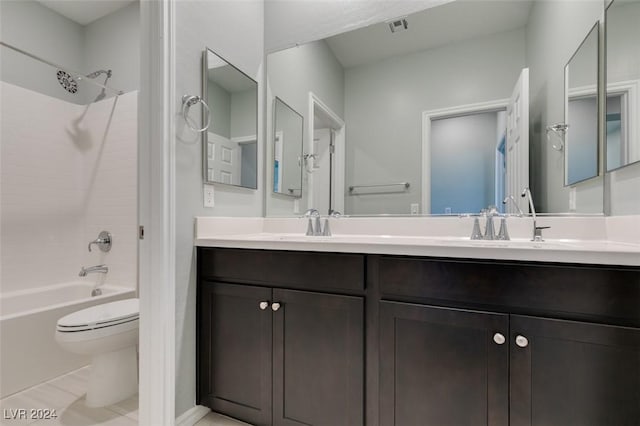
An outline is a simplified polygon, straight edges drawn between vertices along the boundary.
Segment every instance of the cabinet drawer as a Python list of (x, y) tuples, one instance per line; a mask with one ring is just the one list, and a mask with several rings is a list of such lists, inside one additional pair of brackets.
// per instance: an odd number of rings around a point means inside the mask
[(629, 267), (615, 267), (591, 265), (572, 265), (516, 262), (437, 259), (424, 259), (405, 257), (377, 256), (380, 289), (384, 298), (418, 298), (432, 303), (437, 300), (452, 302), (465, 306), (475, 306), (490, 307), (496, 310), (548, 315), (571, 319), (599, 318), (603, 321), (625, 325), (640, 325), (640, 269)]
[(364, 289), (364, 255), (355, 254), (252, 250), (236, 249), (198, 248), (199, 275), (201, 278), (232, 282), (238, 282), (276, 287), (303, 289), (332, 290), (349, 293), (361, 293)]

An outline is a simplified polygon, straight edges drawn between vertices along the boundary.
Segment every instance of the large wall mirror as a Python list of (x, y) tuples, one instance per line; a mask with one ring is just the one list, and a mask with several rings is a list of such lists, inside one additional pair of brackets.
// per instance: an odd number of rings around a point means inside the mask
[(205, 49), (203, 56), (203, 97), (209, 106), (211, 119), (208, 130), (203, 133), (203, 158), (204, 182), (209, 183), (221, 183), (255, 189), (257, 188), (257, 98), (258, 85), (255, 81), (211, 50)]
[(611, 171), (628, 165), (640, 161), (640, 96), (640, 0), (623, 1), (615, 0), (606, 10), (607, 80), (606, 129), (606, 171)]
[(303, 130), (303, 116), (296, 111), (279, 98), (277, 96), (274, 101), (274, 128), (273, 140), (274, 146), (273, 153), (273, 192), (297, 198), (302, 197)]
[[(424, 214), (453, 215), (477, 212), (493, 204), (502, 212), (514, 212), (514, 206), (502, 204), (505, 198), (512, 195), (525, 212), (529, 207), (520, 194), (525, 187), (531, 187), (537, 211), (551, 214), (572, 212), (590, 214), (603, 214), (603, 178), (575, 181), (572, 188), (566, 187), (564, 153), (550, 148), (544, 129), (549, 125), (564, 121), (565, 85), (563, 69), (603, 14), (605, 6), (600, 2), (478, 1), (452, 1), (406, 16), (307, 43), (291, 40), (292, 47), (267, 53), (267, 81), (270, 98), (280, 97), (305, 118), (300, 212), (317, 207), (323, 214), (336, 209), (347, 215)], [(295, 214), (294, 207), (267, 193), (267, 215)], [(267, 158), (274, 158), (277, 134), (269, 131)], [(272, 15), (272, 27), (285, 24)], [(597, 71), (597, 36), (593, 66)], [(597, 127), (598, 117), (590, 124)]]
[(565, 185), (574, 185), (582, 181), (598, 176), (599, 164), (598, 111), (598, 65), (599, 27), (596, 23), (565, 67), (566, 106), (565, 115), (565, 122), (568, 126), (565, 136)]

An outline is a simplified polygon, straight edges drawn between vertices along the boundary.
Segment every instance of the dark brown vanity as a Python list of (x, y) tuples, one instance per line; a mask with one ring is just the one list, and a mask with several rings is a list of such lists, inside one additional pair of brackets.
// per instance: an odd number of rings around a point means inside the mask
[(640, 425), (640, 267), (334, 253), (198, 247), (198, 332), (198, 404), (255, 425), (405, 425)]

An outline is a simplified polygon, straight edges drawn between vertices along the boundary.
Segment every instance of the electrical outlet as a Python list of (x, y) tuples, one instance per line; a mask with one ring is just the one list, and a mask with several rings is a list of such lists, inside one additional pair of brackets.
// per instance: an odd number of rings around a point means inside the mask
[(417, 203), (412, 203), (410, 206), (410, 211), (412, 215), (418, 215), (419, 213), (419, 204)]
[(203, 192), (204, 196), (204, 207), (213, 208), (214, 206), (214, 186), (205, 184)]

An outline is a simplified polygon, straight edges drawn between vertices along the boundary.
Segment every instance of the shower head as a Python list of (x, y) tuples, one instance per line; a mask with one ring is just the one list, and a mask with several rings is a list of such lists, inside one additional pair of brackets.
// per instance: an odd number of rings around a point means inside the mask
[(78, 83), (74, 77), (65, 71), (61, 70), (57, 70), (57, 78), (60, 85), (68, 92), (73, 94), (77, 93), (78, 89)]
[(109, 78), (110, 78), (112, 74), (112, 70), (98, 70), (86, 75), (87, 78), (94, 79), (98, 77), (98, 76), (102, 74), (106, 74), (108, 79)]

